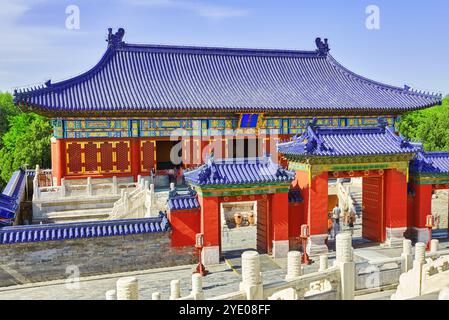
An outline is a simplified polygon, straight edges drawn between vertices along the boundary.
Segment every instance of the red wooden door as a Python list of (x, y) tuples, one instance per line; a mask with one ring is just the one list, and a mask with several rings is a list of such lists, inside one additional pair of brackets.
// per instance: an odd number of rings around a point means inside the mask
[(268, 209), (267, 200), (258, 200), (257, 203), (257, 251), (260, 253), (268, 253), (269, 251), (270, 231), (269, 233), (270, 227), (268, 215)]
[(384, 225), (383, 220), (384, 214), (383, 177), (370, 177), (368, 178), (363, 178), (362, 204), (363, 206), (362, 221), (362, 233), (363, 237), (371, 241), (379, 243), (384, 241)]

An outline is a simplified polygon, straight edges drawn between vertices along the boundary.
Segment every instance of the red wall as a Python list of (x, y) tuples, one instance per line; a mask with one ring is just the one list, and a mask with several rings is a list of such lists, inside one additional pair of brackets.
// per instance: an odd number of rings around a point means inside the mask
[(195, 246), (195, 238), (197, 233), (200, 233), (201, 211), (200, 209), (193, 209), (191, 210), (182, 210), (170, 211), (168, 215), (169, 220), (172, 228), (171, 245), (174, 247)]
[(407, 182), (405, 173), (392, 169), (385, 171), (385, 203), (386, 219), (385, 228), (400, 228), (409, 226), (407, 211)]
[(271, 195), (271, 215), (269, 213), (269, 217), (271, 216), (273, 229), (273, 240), (277, 241), (289, 239), (289, 210), (288, 193), (277, 193)]
[(221, 242), (221, 228), (220, 218), (221, 220), (220, 211), (220, 202), (218, 197), (208, 197), (204, 198), (199, 195), (198, 199), (201, 209), (201, 231), (204, 235), (204, 246), (219, 246)]
[(294, 241), (298, 240), (296, 238), (300, 236), (300, 227), (301, 225), (306, 223), (306, 218), (304, 212), (304, 203), (302, 202), (300, 203), (289, 203), (289, 237), (290, 241)]
[(410, 225), (407, 226), (409, 227), (413, 227), (414, 223), (414, 196), (410, 194), (408, 194), (407, 199), (407, 220), (409, 221)]
[(415, 193), (413, 204), (413, 226), (417, 228), (425, 228), (426, 224), (426, 216), (431, 214), (432, 189), (432, 185), (421, 185), (415, 184), (412, 186)]

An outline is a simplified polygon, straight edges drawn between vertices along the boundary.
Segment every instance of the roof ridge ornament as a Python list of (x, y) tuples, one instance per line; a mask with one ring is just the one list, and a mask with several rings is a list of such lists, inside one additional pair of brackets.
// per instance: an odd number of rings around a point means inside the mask
[(316, 128), (318, 123), (318, 121), (317, 117), (314, 117), (313, 119), (308, 122), (308, 126), (310, 126), (312, 128)]
[(318, 120), (315, 116), (310, 122), (309, 120), (307, 132), (308, 136), (308, 140), (306, 143), (306, 148), (308, 152), (313, 152), (316, 148), (320, 151), (331, 151), (326, 146), (323, 140), (318, 136), (318, 132), (316, 132), (316, 131), (321, 128), (318, 126)]
[(330, 50), (327, 37), (324, 39), (324, 43), (320, 37), (319, 36), (315, 41), (317, 48), (317, 52), (318, 52), (320, 56), (326, 56)]
[(387, 120), (386, 119), (382, 117), (378, 117), (378, 126), (383, 129), (384, 129), (389, 125)]
[(188, 188), (188, 194), (190, 197), (194, 197), (197, 196), (197, 191), (189, 185)]
[(108, 43), (109, 47), (111, 47), (115, 48), (123, 46), (124, 42), (123, 40), (125, 33), (125, 32), (124, 28), (119, 28), (117, 32), (114, 35), (112, 32), (113, 28), (108, 28), (108, 39), (106, 40)]

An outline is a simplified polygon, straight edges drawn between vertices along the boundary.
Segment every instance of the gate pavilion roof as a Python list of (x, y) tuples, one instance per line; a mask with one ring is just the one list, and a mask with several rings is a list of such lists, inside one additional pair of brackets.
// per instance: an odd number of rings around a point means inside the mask
[(264, 158), (227, 159), (215, 160), (211, 158), (207, 160), (206, 164), (196, 169), (184, 173), (186, 181), (195, 185), (205, 186), (206, 185), (234, 185), (247, 184), (270, 183), (280, 183), (293, 181), (295, 174), (294, 172), (286, 170), (281, 166), (275, 163), (268, 157)]
[(278, 144), (278, 151), (286, 157), (305, 156), (310, 157), (341, 157), (364, 156), (390, 155), (405, 154), (414, 154), (422, 151), (422, 145), (418, 143), (413, 143), (396, 134), (392, 128), (391, 129), (383, 119), (379, 119), (379, 125), (375, 127), (357, 127), (335, 128), (322, 127), (316, 126), (316, 118), (303, 134), (295, 136), (292, 141), (284, 143)]

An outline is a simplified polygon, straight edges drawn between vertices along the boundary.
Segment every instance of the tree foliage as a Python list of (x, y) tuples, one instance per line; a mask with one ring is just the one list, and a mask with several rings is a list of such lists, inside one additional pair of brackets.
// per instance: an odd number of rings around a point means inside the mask
[(33, 113), (21, 113), (15, 108), (10, 94), (0, 94), (0, 107), (2, 111), (1, 118), (0, 130), (5, 127), (4, 131), (0, 132), (1, 136), (0, 165), (0, 185), (8, 181), (14, 171), (18, 170), (20, 166), (27, 164), (31, 167), (37, 164), (45, 168), (49, 168), (51, 163), (50, 140), (52, 132), (52, 127), (48, 119)]
[(416, 142), (422, 142), (425, 150), (428, 151), (445, 151), (449, 150), (449, 96), (443, 100), (443, 105), (423, 110), (412, 112), (403, 116), (399, 124), (399, 132), (405, 137)]
[[(8, 130), (9, 126), (9, 118), (18, 114), (19, 114), (19, 110), (18, 109), (14, 104), (12, 95), (8, 93), (1, 93), (0, 91), (0, 137)], [(0, 142), (0, 147), (1, 145), (1, 140)]]

